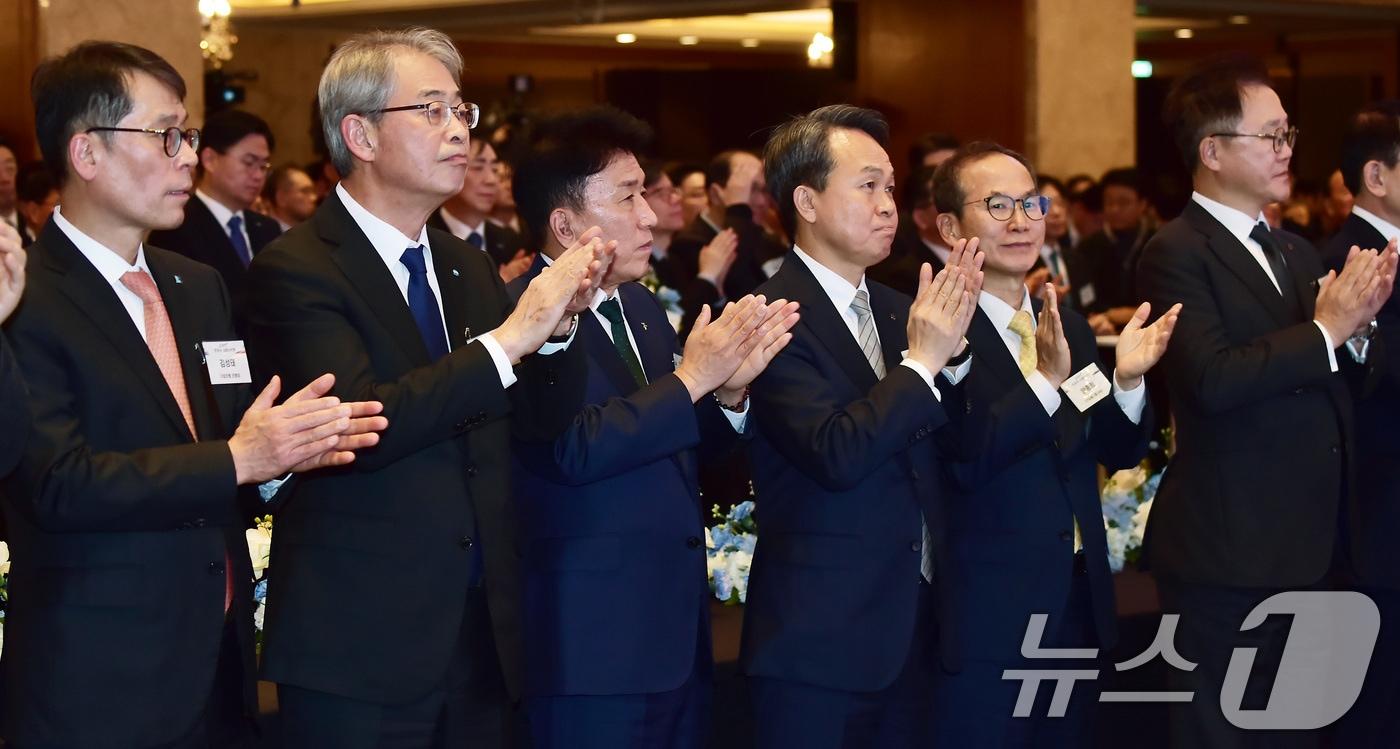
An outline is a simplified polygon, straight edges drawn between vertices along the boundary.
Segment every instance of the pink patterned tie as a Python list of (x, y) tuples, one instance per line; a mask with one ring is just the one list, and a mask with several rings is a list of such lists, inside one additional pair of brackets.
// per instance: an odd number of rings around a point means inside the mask
[[(172, 324), (156, 284), (150, 275), (142, 269), (125, 272), (120, 279), (121, 283), (143, 301), (144, 323), (147, 345), (169, 388), (194, 439), (198, 439)], [(225, 568), (226, 586), (224, 608), (226, 613), (229, 609), (232, 601), (233, 589), (232, 565), (226, 550)]]

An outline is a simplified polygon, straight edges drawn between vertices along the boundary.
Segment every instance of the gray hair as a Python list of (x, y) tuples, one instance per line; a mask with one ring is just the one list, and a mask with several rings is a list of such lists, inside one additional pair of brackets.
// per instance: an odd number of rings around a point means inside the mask
[(393, 88), (393, 54), (402, 50), (422, 53), (442, 62), (459, 87), (464, 63), (459, 52), (449, 37), (441, 31), (424, 28), (411, 28), (402, 30), (379, 30), (355, 35), (336, 48), (323, 72), (318, 89), (321, 123), (330, 158), (340, 175), (350, 175), (356, 164), (340, 131), (340, 124), (347, 115), (362, 115), (375, 124), (383, 115), (372, 112), (385, 108)]

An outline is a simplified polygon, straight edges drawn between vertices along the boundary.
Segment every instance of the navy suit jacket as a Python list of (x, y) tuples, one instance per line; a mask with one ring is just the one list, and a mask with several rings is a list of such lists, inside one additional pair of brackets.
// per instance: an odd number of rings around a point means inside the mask
[[(645, 286), (627, 282), (617, 290), (649, 384), (639, 388), (602, 325), (592, 313), (581, 313), (575, 344), (587, 353), (585, 403), (563, 434), (551, 443), (516, 443), (515, 486), (523, 560), (525, 691), (526, 695), (654, 693), (679, 688), (695, 667), (697, 646), (709, 640), (704, 534), (698, 484), (700, 452), (733, 448), (738, 436), (712, 397), (693, 404), (684, 385), (672, 373), (681, 347), (662, 307)], [(516, 297), (544, 265), (539, 259), (530, 272), (510, 285)]]
[(0, 331), (0, 406), (5, 414), (6, 427), (0, 435), (0, 477), (6, 476), (19, 460), (29, 432), (30, 416), (27, 406), (27, 392), (14, 355), (4, 334)]
[[(1072, 577), (1073, 518), (1079, 520), (1093, 603), (1092, 615), (1101, 648), (1108, 649), (1117, 640), (1113, 596), (1097, 480), (1097, 463), (1102, 463), (1111, 471), (1136, 465), (1146, 453), (1151, 414), (1145, 409), (1139, 426), (1131, 422), (1110, 394), (1082, 414), (1066, 396), (1052, 418), (1046, 414), (990, 319), (979, 308), (966, 335), (975, 354), (970, 372), (946, 400), (960, 437), (962, 457), (957, 464), (947, 464), (946, 514), (952, 563), (940, 580), (955, 600), (965, 659), (1006, 662), (1016, 661), (1031, 613), (1049, 613), (1051, 632), (1063, 613)], [(1071, 371), (1076, 373), (1099, 360), (1094, 336), (1083, 316), (1062, 307), (1062, 318), (1072, 357)]]
[[(1400, 339), (1400, 294), (1393, 294), (1377, 315), (1379, 327), (1373, 340), (1364, 372), (1358, 375), (1354, 370), (1349, 378), (1355, 400), (1355, 417), (1357, 465), (1356, 490), (1357, 512), (1350, 515), (1355, 571), (1362, 584), (1400, 589), (1400, 558), (1392, 541), (1400, 527), (1400, 452)], [(1353, 214), (1345, 221), (1340, 230), (1328, 243), (1325, 254), (1326, 264), (1340, 272), (1350, 247), (1356, 245), (1363, 249), (1381, 249), (1388, 241), (1369, 223)], [(1344, 349), (1338, 349), (1339, 362), (1350, 358)]]
[(740, 658), (745, 673), (846, 691), (874, 691), (890, 685), (904, 666), (914, 637), (922, 551), (921, 515), (926, 517), (941, 569), (946, 562), (933, 433), (948, 421), (941, 404), (919, 374), (901, 365), (910, 298), (885, 286), (867, 281), (888, 375), (880, 381), (810, 269), (791, 251), (778, 272), (758, 290), (770, 299), (784, 298), (800, 302), (802, 318), (792, 331), (793, 338), (752, 385), (750, 452), (760, 539), (752, 566)]

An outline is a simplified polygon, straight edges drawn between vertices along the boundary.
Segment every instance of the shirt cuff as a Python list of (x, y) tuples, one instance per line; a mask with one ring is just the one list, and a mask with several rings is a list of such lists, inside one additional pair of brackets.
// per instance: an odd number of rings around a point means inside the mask
[(1039, 370), (1035, 370), (1025, 379), (1048, 415), (1052, 417), (1059, 407), (1062, 401), (1060, 393), (1053, 387)]
[(257, 488), (259, 495), (263, 502), (271, 502), (284, 484), (294, 475), (290, 472), (280, 479), (274, 479), (260, 484)]
[(1141, 423), (1142, 416), (1146, 403), (1146, 394), (1145, 379), (1141, 380), (1137, 386), (1130, 390), (1123, 390), (1117, 385), (1116, 368), (1113, 375), (1113, 397), (1122, 411), (1133, 424), (1137, 425)]
[(562, 342), (557, 342), (553, 343), (546, 341), (537, 352), (539, 355), (546, 356), (552, 355), (566, 350), (572, 343), (582, 322), (581, 318), (576, 324), (572, 325), (566, 340)]
[(1354, 338), (1349, 339), (1344, 345), (1353, 360), (1358, 364), (1366, 365), (1369, 350), (1370, 342), (1369, 338)]
[(907, 367), (916, 372), (926, 383), (932, 391), (936, 399), (941, 403), (941, 394), (935, 384), (933, 374), (922, 364), (906, 357), (904, 360), (900, 362), (900, 366)]
[(736, 432), (741, 434), (745, 432), (749, 410), (749, 399), (745, 397), (742, 410), (737, 412), (724, 408), (720, 409), (725, 417)]
[(497, 369), (503, 388), (510, 388), (517, 380), (510, 361), (504, 350), (496, 340), (492, 333), (486, 333), (472, 340), (481, 344), (488, 352)]
[(958, 385), (961, 381), (970, 371), (972, 364), (972, 357), (968, 357), (967, 359), (956, 367), (945, 367), (941, 371), (944, 377), (953, 385)]
[(1331, 372), (1339, 372), (1339, 367), (1335, 353), (1336, 346), (1326, 328), (1319, 322), (1314, 320), (1324, 339)]

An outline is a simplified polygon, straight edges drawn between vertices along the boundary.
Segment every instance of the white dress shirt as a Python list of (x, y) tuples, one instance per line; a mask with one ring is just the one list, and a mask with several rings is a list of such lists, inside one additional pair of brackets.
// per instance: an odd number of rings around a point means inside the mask
[(55, 208), (53, 215), (54, 223), (109, 284), (144, 341), (146, 337), (144, 309), (144, 303), (138, 295), (123, 284), (120, 279), (126, 272), (137, 271), (151, 272), (145, 258), (143, 245), (139, 246), (135, 264), (130, 264), (119, 254), (78, 229), (61, 214), (61, 206)]
[[(1351, 212), (1361, 218), (1377, 230), (1387, 242), (1400, 238), (1400, 228), (1371, 212), (1359, 206), (1354, 206)], [(1379, 248), (1362, 248), (1366, 249), (1381, 249)]]
[[(1256, 217), (1252, 218), (1241, 211), (1209, 198), (1194, 191), (1191, 198), (1227, 229), (1244, 247), (1266, 275), (1274, 287), (1282, 294), (1280, 285), (1259, 243), (1249, 236), (1258, 223), (1263, 222), (1267, 223), (1262, 212)], [(1324, 339), (1331, 372), (1339, 371), (1335, 353), (1336, 346), (1326, 328), (1319, 322), (1314, 320)]]
[[(1020, 308), (1014, 309), (1004, 301), (985, 291), (979, 295), (978, 306), (1001, 334), (1002, 339), (1013, 360), (1018, 360), (1021, 346), (1021, 337), (1008, 328), (1016, 311), (1025, 311), (1030, 314), (1033, 331), (1038, 324), (1029, 293), (1024, 287)], [(1146, 389), (1142, 381), (1132, 390), (1122, 390), (1117, 383), (1116, 369), (1112, 381), (1112, 390), (1115, 401), (1132, 423), (1139, 424), (1146, 402)], [(1025, 379), (1049, 416), (1053, 416), (1061, 404), (1061, 395), (1048, 381), (1039, 370), (1033, 370)]]
[(234, 211), (224, 205), (216, 199), (197, 189), (194, 195), (204, 203), (226, 234), (232, 237), (228, 224), (230, 219), (236, 216), (240, 218), (240, 231), (251, 258), (252, 252), (252, 245), (247, 230), (247, 218), (243, 210)]
[[(450, 349), (453, 339), (448, 333), (442, 306), (442, 296), (435, 270), (426, 225), (421, 230), (417, 240), (410, 239), (396, 228), (371, 213), (360, 205), (344, 187), (342, 183), (338, 183), (335, 189), (353, 220), (368, 239), (392, 276), (407, 306), (410, 271), (400, 260), (406, 249), (422, 245), (427, 281), (434, 295), (443, 324), (443, 331)], [(485, 347), (496, 366), (503, 388), (509, 388), (517, 379), (508, 356), (490, 332), (473, 338)]]
[(450, 233), (462, 240), (466, 241), (471, 234), (476, 233), (481, 237), (482, 243), (481, 249), (485, 252), (485, 233), (486, 221), (482, 220), (477, 226), (470, 226), (456, 217), (444, 207), (439, 209), (439, 213)]

